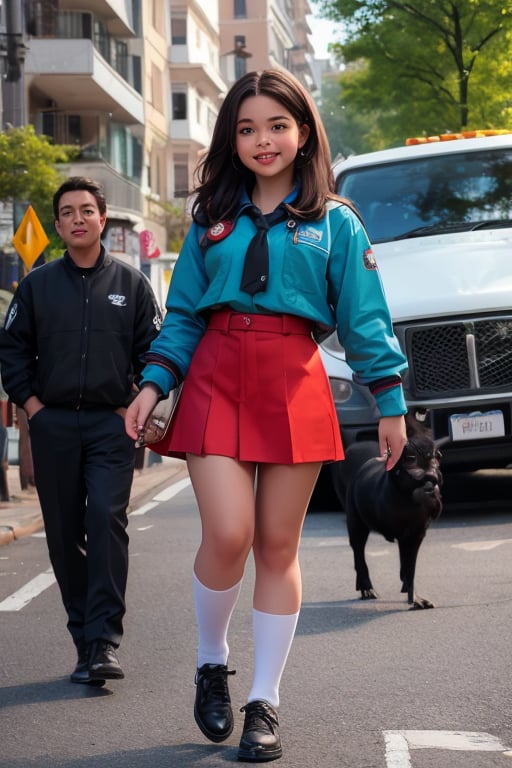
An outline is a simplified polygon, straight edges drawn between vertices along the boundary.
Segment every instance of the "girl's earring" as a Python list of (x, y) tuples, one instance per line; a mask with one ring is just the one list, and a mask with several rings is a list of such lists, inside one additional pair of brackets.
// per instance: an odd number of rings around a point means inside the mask
[(307, 161), (307, 155), (305, 151), (306, 150), (300, 149), (297, 154), (295, 164), (297, 168), (299, 168), (305, 165)]

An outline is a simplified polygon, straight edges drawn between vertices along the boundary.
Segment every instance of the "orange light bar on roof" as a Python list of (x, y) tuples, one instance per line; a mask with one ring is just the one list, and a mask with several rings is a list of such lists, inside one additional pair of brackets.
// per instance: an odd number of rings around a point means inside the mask
[(407, 146), (421, 144), (462, 139), (475, 138), (500, 135), (511, 134), (512, 130), (504, 129), (486, 129), (482, 130), (474, 130), (455, 133), (449, 133), (425, 137), (413, 137), (406, 139), (405, 143)]

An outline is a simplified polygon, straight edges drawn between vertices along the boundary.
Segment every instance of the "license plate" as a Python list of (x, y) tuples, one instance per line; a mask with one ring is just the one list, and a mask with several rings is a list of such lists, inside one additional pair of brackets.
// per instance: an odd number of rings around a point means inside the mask
[(505, 436), (503, 412), (499, 411), (490, 411), (488, 412), (476, 412), (464, 414), (454, 414), (450, 416), (450, 424), (451, 436), (453, 440), (467, 440), (484, 439)]

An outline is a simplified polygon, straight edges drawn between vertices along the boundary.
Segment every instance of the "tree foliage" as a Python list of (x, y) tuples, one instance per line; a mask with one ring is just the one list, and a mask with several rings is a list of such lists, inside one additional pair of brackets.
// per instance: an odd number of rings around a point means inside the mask
[(383, 0), (319, 0), (324, 15), (336, 22), (345, 24), (346, 40), (335, 46), (346, 67), (340, 78), (341, 98), (346, 114), (358, 113), (369, 118), (368, 131), (359, 136), (359, 144), (369, 143), (374, 147), (403, 142), (404, 136), (462, 130), (468, 128), (512, 128), (512, 101), (510, 95), (512, 48), (512, 0), (413, 0), (406, 2)]
[(68, 162), (79, 154), (76, 147), (64, 145), (53, 145), (47, 137), (36, 134), (33, 125), (11, 128), (0, 134), (0, 200), (13, 202), (28, 203), (32, 205), (54, 246), (60, 242), (54, 234), (52, 204), (53, 195), (63, 179), (56, 167), (57, 164)]

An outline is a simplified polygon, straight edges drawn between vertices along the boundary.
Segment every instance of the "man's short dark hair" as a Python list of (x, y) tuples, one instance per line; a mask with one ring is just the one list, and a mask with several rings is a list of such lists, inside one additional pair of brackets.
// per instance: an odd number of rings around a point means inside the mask
[(84, 190), (90, 192), (96, 200), (100, 214), (105, 214), (107, 209), (105, 193), (103, 186), (98, 182), (89, 178), (79, 176), (75, 176), (67, 179), (59, 188), (54, 195), (53, 200), (53, 210), (55, 219), (59, 219), (59, 206), (61, 198), (66, 192)]

